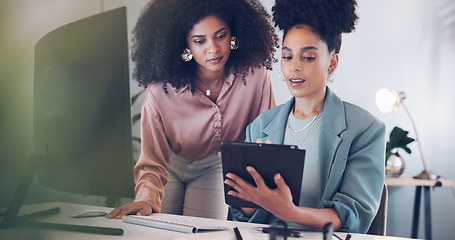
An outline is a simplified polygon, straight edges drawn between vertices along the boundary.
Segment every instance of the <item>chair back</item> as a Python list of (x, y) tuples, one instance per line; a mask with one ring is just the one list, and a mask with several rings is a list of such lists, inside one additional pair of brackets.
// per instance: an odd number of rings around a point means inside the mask
[(388, 201), (388, 191), (387, 186), (388, 185), (384, 184), (382, 194), (378, 211), (370, 226), (369, 231), (368, 229), (367, 234), (379, 235), (384, 236), (386, 235), (387, 213)]

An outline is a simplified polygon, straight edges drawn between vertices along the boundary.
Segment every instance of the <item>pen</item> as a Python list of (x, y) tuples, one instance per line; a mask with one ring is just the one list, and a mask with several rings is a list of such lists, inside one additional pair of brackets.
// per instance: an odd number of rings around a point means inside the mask
[(238, 229), (238, 227), (234, 227), (233, 229), (236, 237), (236, 240), (243, 240), (243, 239)]

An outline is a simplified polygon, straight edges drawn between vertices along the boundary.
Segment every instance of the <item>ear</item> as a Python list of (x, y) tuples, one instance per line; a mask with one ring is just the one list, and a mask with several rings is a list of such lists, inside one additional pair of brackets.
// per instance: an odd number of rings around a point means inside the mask
[(338, 54), (334, 52), (332, 52), (330, 60), (330, 64), (329, 67), (328, 72), (331, 73), (335, 71), (337, 67), (339, 59), (339, 54)]

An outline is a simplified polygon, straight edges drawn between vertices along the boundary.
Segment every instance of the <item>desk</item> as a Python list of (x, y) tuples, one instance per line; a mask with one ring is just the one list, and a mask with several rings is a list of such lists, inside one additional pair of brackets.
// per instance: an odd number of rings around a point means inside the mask
[[(236, 227), (256, 227), (265, 225), (211, 219), (208, 221), (216, 221), (223, 226), (230, 227), (229, 231), (187, 234), (164, 230), (126, 223), (117, 219), (107, 219), (104, 217), (80, 218), (71, 218), (70, 215), (76, 211), (84, 209), (90, 209), (111, 210), (108, 208), (76, 204), (58, 202), (28, 205), (22, 207), (20, 214), (24, 214), (46, 209), (57, 207), (61, 208), (60, 213), (45, 218), (40, 221), (47, 222), (73, 224), (121, 228), (125, 231), (122, 236), (114, 236), (84, 233), (54, 230), (20, 229), (0, 229), (0, 239), (4, 240), (15, 239), (49, 240), (58, 239), (71, 240), (75, 239), (92, 240), (90, 239), (104, 240), (126, 239), (133, 240), (165, 240), (169, 239), (174, 240), (190, 240), (194, 239), (201, 240), (235, 240), (235, 235), (231, 228)], [(404, 240), (409, 238), (391, 237), (386, 237), (362, 234), (351, 234), (353, 240)], [(314, 232), (310, 232), (308, 235), (301, 238), (287, 238), (290, 239), (307, 239), (322, 240), (322, 232), (319, 238), (309, 237), (314, 236)], [(346, 233), (337, 233), (338, 236), (345, 238)]]
[(414, 204), (413, 218), (411, 236), (413, 238), (417, 238), (420, 207), (422, 191), (422, 187), (424, 190), (423, 196), (424, 194), (425, 228), (425, 239), (432, 240), (431, 213), (431, 206), (430, 187), (444, 187), (455, 186), (455, 181), (450, 180), (446, 179), (430, 180), (422, 179), (415, 179), (410, 176), (402, 176), (394, 178), (385, 178), (385, 182), (388, 187), (399, 186), (415, 186), (416, 188)]

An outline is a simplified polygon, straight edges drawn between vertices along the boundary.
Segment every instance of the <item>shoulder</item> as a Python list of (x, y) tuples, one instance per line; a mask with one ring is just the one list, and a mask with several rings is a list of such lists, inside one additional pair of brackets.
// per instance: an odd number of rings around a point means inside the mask
[(164, 98), (173, 96), (178, 93), (183, 91), (186, 87), (186, 86), (179, 89), (175, 88), (171, 84), (167, 83), (159, 82), (152, 82), (147, 86), (146, 91), (146, 96), (157, 98)]
[(348, 123), (356, 124), (361, 126), (365, 125), (369, 126), (373, 124), (384, 125), (384, 123), (375, 116), (372, 113), (365, 109), (357, 105), (347, 102), (343, 101), (343, 103), (345, 110), (346, 119)]
[(154, 108), (158, 108), (163, 107), (164, 109), (168, 103), (174, 99), (179, 90), (173, 87), (168, 83), (166, 83), (166, 89), (163, 88), (163, 82), (151, 82), (147, 87), (144, 96), (143, 105), (147, 105), (152, 107)]
[(153, 82), (149, 84), (146, 89), (144, 98), (145, 100), (154, 99), (158, 98), (165, 94), (165, 92), (163, 88), (163, 83), (161, 82)]
[(257, 119), (262, 119), (264, 120), (268, 119), (272, 119), (276, 116), (286, 107), (287, 103), (283, 104), (282, 104), (270, 109), (269, 109), (258, 116)]
[(262, 129), (269, 125), (271, 122), (282, 119), (287, 119), (288, 113), (289, 115), (289, 109), (291, 105), (291, 108), (293, 103), (292, 101), (294, 100), (290, 100), (289, 102), (279, 105), (273, 108), (267, 110), (260, 114), (250, 125), (253, 128), (258, 128)]
[(240, 77), (241, 78), (245, 77), (246, 81), (247, 79), (247, 85), (249, 80), (255, 81), (254, 82), (255, 83), (259, 83), (270, 82), (270, 76), (266, 68), (264, 67), (257, 67), (255, 68), (249, 68), (245, 71), (235, 73), (236, 77)]
[(330, 88), (327, 88), (327, 96), (325, 101), (324, 110), (325, 114), (328, 118), (326, 121), (332, 126), (335, 132), (339, 130), (343, 131), (346, 127), (348, 130), (361, 131), (366, 129), (373, 125), (384, 125), (381, 121), (367, 110), (359, 106), (340, 99)]

